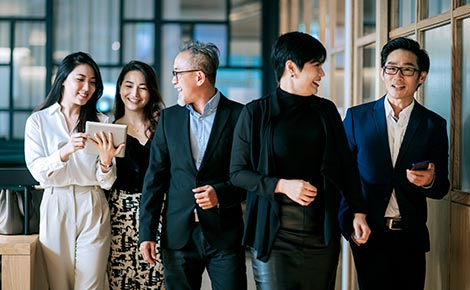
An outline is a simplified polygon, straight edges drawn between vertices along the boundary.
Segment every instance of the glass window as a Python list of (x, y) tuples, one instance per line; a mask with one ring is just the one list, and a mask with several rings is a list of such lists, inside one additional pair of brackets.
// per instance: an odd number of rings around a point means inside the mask
[(449, 10), (450, 10), (451, 1), (447, 0), (426, 0), (424, 1), (423, 1), (425, 6), (423, 7), (428, 7), (426, 11), (427, 15), (425, 14), (426, 17), (431, 17), (440, 14)]
[(408, 25), (415, 22), (416, 0), (392, 0), (390, 6), (390, 12), (391, 27), (396, 28)]
[(125, 0), (124, 3), (124, 18), (127, 19), (152, 19), (154, 16), (155, 6), (155, 2), (157, 1), (151, 0)]
[(30, 109), (41, 103), (45, 96), (45, 79), (46, 75), (45, 58), (45, 47), (46, 41), (45, 30), (45, 26), (44, 22), (17, 22), (15, 32), (15, 47), (13, 53), (13, 100), (15, 108)]
[(460, 187), (462, 191), (470, 192), (470, 19), (468, 18), (461, 22), (462, 52), (462, 82), (461, 80), (462, 87), (461, 118), (462, 116), (461, 125), (461, 144), (460, 148), (461, 152), (461, 159), (460, 178), (461, 182)]
[(332, 73), (333, 73), (332, 78), (333, 84), (331, 87), (331, 92), (329, 96), (325, 96), (334, 101), (341, 115), (343, 115), (345, 109), (344, 106), (344, 102), (345, 98), (344, 91), (345, 90), (344, 85), (345, 77), (344, 73), (345, 65), (345, 56), (344, 52), (340, 52), (342, 53), (337, 53), (333, 56), (334, 60), (334, 67)]
[(98, 63), (118, 63), (120, 42), (119, 37), (119, 7), (114, 0), (102, 0), (98, 1), (88, 0), (73, 1), (65, 0), (56, 0), (54, 10), (54, 28), (55, 46), (54, 61), (59, 62), (67, 55), (71, 53), (79, 50), (90, 53), (94, 60)]
[(362, 61), (362, 101), (363, 103), (372, 101), (376, 98), (375, 93), (376, 65), (375, 58), (375, 44), (371, 44), (361, 49)]
[(450, 25), (445, 25), (424, 32), (424, 47), (429, 55), (431, 63), (430, 69), (423, 87), (424, 89), (424, 103), (426, 107), (440, 115), (447, 120), (448, 133), (450, 138), (449, 129), (450, 129), (451, 91), (451, 61), (452, 57), (451, 52), (451, 29)]
[(336, 13), (336, 23), (334, 37), (334, 46), (336, 47), (345, 45), (345, 37), (346, 39), (345, 32), (345, 1), (338, 1), (338, 6), (337, 4), (335, 15)]
[(4, 21), (0, 21), (0, 64), (9, 64), (10, 62), (10, 27), (9, 23)]
[[(215, 20), (226, 20), (226, 1), (214, 0), (197, 1), (191, 0), (163, 0), (163, 10), (162, 17), (166, 20), (200, 20), (204, 21)], [(245, 2), (240, 2), (239, 6), (245, 5)], [(232, 8), (236, 9), (237, 5)]]
[(234, 100), (244, 104), (252, 100), (257, 99), (261, 97), (262, 86), (261, 81), (261, 70), (233, 69), (222, 69), (224, 68), (218, 70), (217, 76), (216, 87), (227, 97)]
[(4, 67), (0, 66), (0, 109), (5, 109), (9, 108), (10, 103), (9, 99), (10, 85), (10, 68), (7, 66)]
[(0, 16), (14, 16), (19, 17), (17, 16), (28, 17), (44, 17), (46, 13), (45, 14), (46, 6), (46, 0), (0, 0)]
[(0, 140), (9, 140), (9, 124), (10, 126), (9, 113), (7, 112), (1, 112), (0, 110)]
[(116, 88), (116, 82), (121, 68), (99, 68), (102, 76), (104, 89), (103, 87), (103, 95), (99, 100), (97, 104), (97, 109), (101, 112), (111, 115), (113, 113), (114, 103)]
[(376, 29), (376, 1), (374, 0), (363, 0), (363, 6), (362, 4), (363, 13), (363, 17), (362, 21), (363, 25), (363, 29), (362, 31), (363, 35), (374, 33)]
[(15, 112), (13, 116), (13, 139), (20, 139), (18, 140), (24, 139), (24, 131), (26, 120), (31, 114), (31, 112)]
[(261, 66), (262, 62), (261, 49), (261, 3), (255, 3), (251, 10), (247, 11), (232, 10), (230, 14), (230, 55), (229, 64), (232, 66)]
[(155, 33), (155, 29), (153, 24), (141, 23), (135, 24), (128, 24), (124, 26), (124, 38), (122, 43), (123, 55), (124, 62), (127, 62), (131, 60), (136, 59), (149, 63), (154, 63), (154, 45), (155, 41), (154, 37)]
[(161, 67), (162, 69), (160, 77), (160, 85), (162, 96), (166, 105), (169, 106), (176, 104), (177, 97), (177, 93), (172, 84), (172, 73), (174, 60), (183, 42), (189, 40), (189, 36), (186, 35), (187, 27), (189, 25), (167, 24), (162, 27), (162, 33), (165, 37), (162, 38), (161, 49)]
[(228, 51), (227, 40), (227, 29), (226, 25), (199, 24), (195, 24), (194, 27), (194, 36), (191, 38), (202, 42), (211, 42), (215, 44), (219, 48), (220, 52), (219, 61), (221, 66), (227, 65), (227, 55)]

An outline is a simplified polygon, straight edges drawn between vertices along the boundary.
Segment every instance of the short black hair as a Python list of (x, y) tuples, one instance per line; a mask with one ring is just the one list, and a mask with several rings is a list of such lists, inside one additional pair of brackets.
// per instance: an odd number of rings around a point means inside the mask
[(392, 52), (398, 49), (401, 49), (409, 51), (414, 54), (415, 54), (417, 58), (418, 68), (421, 71), (428, 72), (430, 67), (430, 59), (427, 52), (421, 48), (419, 43), (412, 39), (404, 37), (400, 37), (391, 40), (384, 45), (381, 52), (381, 67), (384, 67), (387, 60), (388, 55)]
[(324, 63), (326, 59), (327, 55), (326, 49), (318, 39), (306, 33), (296, 31), (283, 34), (277, 39), (273, 45), (271, 57), (272, 63), (277, 81), (279, 81), (285, 69), (285, 63), (289, 60), (293, 61), (301, 71), (306, 63), (312, 63), (317, 62)]

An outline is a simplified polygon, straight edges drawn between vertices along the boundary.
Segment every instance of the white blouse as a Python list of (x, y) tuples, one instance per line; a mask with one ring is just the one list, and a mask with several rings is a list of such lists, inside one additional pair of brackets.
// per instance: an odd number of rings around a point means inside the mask
[[(33, 177), (45, 188), (50, 187), (60, 187), (72, 185), (87, 186), (92, 186), (97, 185), (105, 189), (110, 189), (116, 178), (116, 170), (113, 165), (107, 173), (103, 173), (99, 164), (99, 156), (96, 154), (90, 154), (82, 150), (74, 152), (66, 162), (61, 162), (59, 150), (68, 143), (71, 134), (77, 132), (69, 132), (67, 127), (65, 118), (61, 111), (61, 107), (59, 102), (49, 107), (34, 113), (27, 118), (25, 129), (25, 158), (26, 164)], [(100, 122), (109, 122), (109, 117), (101, 113), (98, 115)]]

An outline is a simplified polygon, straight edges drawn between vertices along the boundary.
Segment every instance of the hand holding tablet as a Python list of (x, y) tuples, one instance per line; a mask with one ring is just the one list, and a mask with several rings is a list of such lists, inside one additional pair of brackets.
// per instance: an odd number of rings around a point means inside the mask
[[(119, 124), (106, 123), (86, 121), (86, 133), (90, 135), (89, 139), (90, 138), (94, 140), (96, 133), (100, 135), (103, 131), (107, 137), (109, 133), (112, 133), (113, 139), (113, 143), (114, 147), (118, 147), (121, 144), (126, 143), (127, 131), (127, 125)], [(93, 144), (91, 140), (88, 139), (85, 146), (85, 152), (92, 154), (99, 154), (97, 147)], [(116, 157), (121, 157), (121, 158), (125, 156), (125, 149), (119, 153)]]

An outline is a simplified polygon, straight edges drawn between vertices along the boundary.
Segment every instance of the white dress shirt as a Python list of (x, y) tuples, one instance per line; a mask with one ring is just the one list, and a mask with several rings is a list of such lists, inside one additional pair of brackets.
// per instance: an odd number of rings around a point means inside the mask
[[(408, 106), (401, 111), (398, 116), (395, 116), (392, 107), (389, 102), (387, 96), (384, 100), (386, 120), (387, 122), (387, 129), (389, 145), (392, 161), (393, 167), (395, 165), (400, 148), (402, 142), (405, 134), (412, 110), (414, 106), (414, 101)], [(400, 218), (400, 213), (394, 188), (387, 208), (385, 213), (385, 217)]]
[[(60, 104), (57, 103), (45, 109), (34, 113), (27, 119), (25, 129), (25, 160), (28, 168), (32, 175), (40, 184), (43, 188), (52, 187), (60, 187), (72, 185), (87, 186), (92, 186), (97, 185), (105, 189), (110, 189), (116, 178), (115, 166), (112, 166), (107, 173), (103, 173), (100, 168), (98, 155), (86, 153), (85, 150), (79, 150), (73, 153), (68, 161), (61, 162), (59, 150), (68, 143), (71, 135), (77, 131), (69, 132), (64, 115), (62, 114)], [(98, 116), (101, 122), (109, 122), (109, 118), (105, 115), (100, 113)]]

